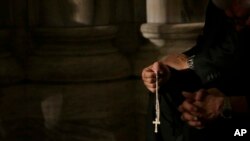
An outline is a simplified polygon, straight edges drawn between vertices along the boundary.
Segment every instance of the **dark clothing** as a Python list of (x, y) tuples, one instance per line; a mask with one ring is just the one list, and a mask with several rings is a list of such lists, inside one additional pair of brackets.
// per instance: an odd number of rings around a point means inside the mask
[(210, 2), (207, 8), (206, 20), (203, 32), (203, 35), (200, 36), (195, 47), (185, 53), (186, 55), (191, 56), (195, 55), (194, 60), (194, 69), (195, 73), (199, 76), (202, 82), (204, 87), (216, 87), (220, 89), (223, 93), (229, 96), (241, 96), (239, 95), (247, 96), (249, 101), (250, 94), (247, 94), (248, 90), (245, 82), (249, 81), (250, 75), (250, 70), (248, 66), (250, 59), (248, 59), (248, 51), (250, 47), (250, 27), (246, 27), (239, 32), (235, 31), (234, 23), (233, 19), (228, 18), (223, 10), (219, 9), (211, 2)]
[[(238, 33), (235, 29), (233, 20), (227, 17), (224, 11), (218, 8), (210, 1), (207, 8), (206, 14), (205, 25), (203, 30), (203, 34), (199, 36), (195, 47), (185, 53), (186, 55), (191, 56), (195, 55), (194, 60), (194, 68), (191, 76), (197, 75), (197, 78), (191, 77), (182, 77), (185, 75), (175, 74), (181, 76), (181, 77), (172, 78), (160, 92), (160, 100), (161, 114), (160, 121), (161, 121), (159, 133), (155, 134), (154, 132), (154, 126), (152, 123), (155, 117), (154, 106), (154, 95), (150, 94), (148, 127), (148, 141), (208, 141), (228, 138), (228, 137), (235, 141), (240, 141), (245, 139), (250, 136), (247, 134), (243, 137), (234, 137), (235, 129), (246, 129), (250, 132), (250, 121), (249, 114), (233, 114), (233, 119), (219, 119), (208, 125), (203, 129), (200, 130), (190, 127), (180, 120), (180, 114), (177, 110), (177, 106), (182, 102), (183, 98), (181, 95), (181, 91), (185, 90), (194, 91), (201, 87), (208, 88), (215, 87), (221, 90), (225, 95), (236, 96), (246, 96), (250, 95), (249, 91), (247, 87), (250, 72), (247, 66), (249, 63), (247, 48), (250, 47), (250, 29), (247, 28)], [(191, 73), (189, 72), (174, 72), (177, 73)]]
[[(184, 53), (188, 55), (188, 56), (195, 55), (194, 60), (194, 71), (198, 74), (202, 81), (206, 85), (211, 84), (217, 87), (219, 86), (222, 91), (226, 91), (225, 93), (228, 95), (233, 95), (240, 90), (236, 87), (235, 82), (239, 83), (243, 79), (245, 78), (248, 73), (247, 69), (246, 64), (248, 64), (249, 59), (246, 58), (248, 54), (248, 47), (250, 47), (249, 36), (250, 32), (249, 27), (245, 29), (238, 33), (235, 29), (233, 20), (227, 17), (224, 11), (215, 7), (212, 2), (210, 2), (207, 9), (206, 19), (203, 34), (198, 38), (197, 45), (190, 50)], [(227, 87), (229, 86), (235, 86), (233, 87)]]

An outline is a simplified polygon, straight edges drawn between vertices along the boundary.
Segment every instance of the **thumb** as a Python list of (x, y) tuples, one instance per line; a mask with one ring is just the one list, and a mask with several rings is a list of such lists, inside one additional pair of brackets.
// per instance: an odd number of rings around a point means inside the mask
[(159, 61), (155, 62), (152, 66), (152, 69), (155, 73), (162, 74), (169, 72), (169, 70), (167, 66), (161, 62)]
[(160, 62), (156, 62), (152, 65), (152, 69), (155, 73), (159, 73), (160, 69)]
[(195, 98), (193, 98), (197, 101), (199, 101), (203, 100), (203, 99), (207, 94), (207, 93), (205, 89), (201, 89), (196, 92), (195, 93)]

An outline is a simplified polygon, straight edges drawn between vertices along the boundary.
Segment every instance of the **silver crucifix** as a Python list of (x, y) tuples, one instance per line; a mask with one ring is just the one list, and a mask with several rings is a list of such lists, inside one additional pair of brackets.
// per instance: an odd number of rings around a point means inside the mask
[(155, 118), (154, 122), (153, 120), (153, 124), (155, 125), (155, 131), (153, 132), (157, 133), (158, 131), (158, 125), (160, 125), (160, 122), (158, 118)]

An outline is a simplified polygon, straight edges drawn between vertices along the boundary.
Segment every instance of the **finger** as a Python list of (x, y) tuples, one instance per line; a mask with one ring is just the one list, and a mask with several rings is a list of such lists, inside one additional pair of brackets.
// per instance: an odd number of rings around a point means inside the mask
[(197, 121), (198, 119), (198, 117), (193, 115), (192, 114), (187, 112), (183, 112), (181, 118), (183, 121)]
[(149, 90), (153, 93), (155, 93), (156, 89), (156, 85), (153, 83), (154, 84), (150, 83), (144, 83), (148, 90)]
[(186, 122), (189, 126), (196, 127), (194, 128), (200, 129), (204, 128), (204, 126), (202, 122), (198, 117), (194, 116), (193, 115), (186, 112), (182, 114), (181, 119)]
[(159, 62), (155, 62), (152, 66), (152, 70), (156, 73), (158, 73), (160, 69), (160, 63)]
[[(201, 112), (199, 108), (198, 112), (191, 112), (190, 115), (191, 115), (195, 118), (202, 119), (200, 118), (204, 117), (204, 113), (203, 115), (202, 110)], [(178, 111), (182, 113), (186, 113), (187, 112), (188, 114), (188, 111), (185, 111), (183, 107), (181, 106), (179, 106), (178, 109)]]
[(196, 121), (194, 120), (190, 121), (187, 121), (187, 124), (190, 126), (194, 127), (198, 129), (201, 129), (203, 127), (201, 121), (197, 120)]
[(181, 104), (178, 108), (179, 113), (180, 112), (184, 112), (183, 106)]
[(188, 125), (198, 129), (203, 129), (204, 127), (204, 125), (203, 125), (201, 120), (198, 120), (200, 119), (194, 116), (190, 115), (190, 117), (187, 117), (188, 113), (187, 115), (183, 114), (181, 117), (181, 119), (187, 123)]
[(187, 111), (191, 113), (197, 113), (198, 109), (198, 107), (190, 102), (191, 101), (185, 100), (181, 105), (184, 111)]
[(144, 69), (143, 73), (142, 74), (142, 79), (144, 82), (145, 83), (155, 83), (155, 75), (153, 71), (149, 69)]
[(144, 83), (155, 83), (156, 81), (156, 79), (154, 78), (145, 78), (143, 79)]
[(155, 62), (152, 66), (152, 72), (153, 70), (156, 75), (156, 72), (159, 76), (166, 75), (167, 75), (167, 72), (169, 72), (169, 68), (161, 62)]
[(198, 90), (195, 94), (195, 98), (193, 98), (197, 101), (202, 101), (207, 94), (206, 90), (205, 89), (202, 89)]
[(155, 78), (155, 73), (150, 69), (144, 69), (142, 75), (142, 77), (143, 79), (148, 78)]
[(148, 89), (151, 93), (155, 93), (156, 91), (156, 89), (154, 88), (148, 88)]
[(145, 83), (146, 87), (149, 88), (154, 88), (155, 90), (156, 86), (154, 83)]

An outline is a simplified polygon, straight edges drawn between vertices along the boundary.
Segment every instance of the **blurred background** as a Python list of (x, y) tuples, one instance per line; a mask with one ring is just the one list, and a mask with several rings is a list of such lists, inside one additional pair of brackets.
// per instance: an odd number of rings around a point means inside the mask
[(197, 36), (201, 31), (203, 24), (205, 7), (208, 0), (86, 0), (0, 0), (0, 141), (145, 141), (146, 126), (145, 122), (147, 110), (148, 93), (141, 80), (141, 70), (162, 56), (172, 52), (181, 52), (193, 46)]

